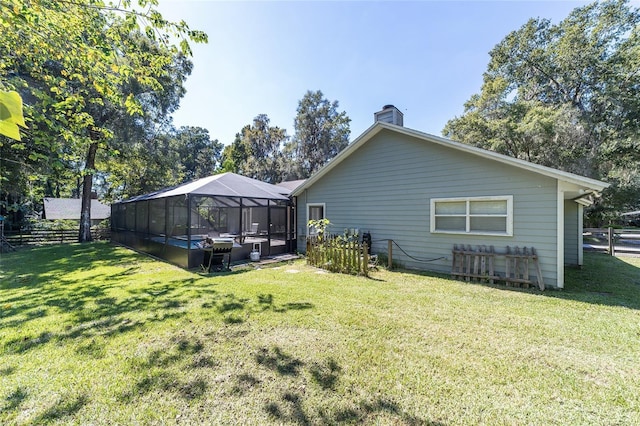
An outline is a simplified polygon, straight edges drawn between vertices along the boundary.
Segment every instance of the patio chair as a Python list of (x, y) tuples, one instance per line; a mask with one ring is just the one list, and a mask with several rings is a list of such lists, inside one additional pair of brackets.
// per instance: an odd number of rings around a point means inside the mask
[(258, 231), (259, 223), (252, 223), (251, 226), (250, 230), (248, 233), (248, 235), (254, 236), (258, 234)]

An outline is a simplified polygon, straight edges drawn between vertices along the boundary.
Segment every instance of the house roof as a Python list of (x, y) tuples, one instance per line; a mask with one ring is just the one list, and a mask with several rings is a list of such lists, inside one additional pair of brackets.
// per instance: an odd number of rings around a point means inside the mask
[(195, 195), (235, 197), (280, 200), (288, 200), (288, 197), (282, 193), (282, 189), (274, 185), (263, 182), (233, 173), (228, 172), (203, 178), (177, 186), (134, 197), (123, 201), (128, 202), (155, 199), (188, 194)]
[(288, 195), (295, 189), (306, 181), (306, 179), (303, 179), (299, 180), (285, 181), (275, 185), (282, 188), (284, 192), (282, 193), (287, 193), (284, 195)]
[[(44, 217), (48, 220), (80, 220), (81, 212), (82, 200), (73, 198), (44, 198), (43, 202), (44, 206)], [(91, 199), (91, 220), (102, 220), (110, 217), (111, 211), (110, 206), (102, 203), (95, 199)]]
[(382, 122), (376, 122), (354, 141), (291, 193), (292, 196), (300, 195), (303, 191), (311, 186), (375, 136), (384, 130), (395, 132), (416, 138), (425, 142), (436, 144), (519, 168), (553, 178), (582, 188), (586, 190), (599, 192), (609, 186), (608, 183), (533, 163), (455, 141), (393, 124)]

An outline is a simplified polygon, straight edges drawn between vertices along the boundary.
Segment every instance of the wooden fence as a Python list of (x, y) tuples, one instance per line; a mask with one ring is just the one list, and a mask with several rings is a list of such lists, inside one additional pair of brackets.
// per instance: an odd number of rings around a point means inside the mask
[[(492, 284), (496, 281), (503, 281), (508, 285), (527, 288), (532, 285), (537, 284), (541, 291), (545, 289), (538, 257), (534, 248), (506, 247), (505, 253), (497, 253), (493, 246), (488, 247), (483, 245), (478, 246), (474, 249), (471, 245), (455, 244), (452, 253), (452, 277), (469, 281), (487, 282)], [(498, 256), (505, 257), (505, 276), (500, 276), (495, 270), (495, 261)], [(530, 272), (530, 267), (534, 267), (535, 275), (535, 281)]]
[[(4, 235), (6, 242), (15, 247), (20, 246), (55, 244), (78, 242), (79, 228), (72, 229), (31, 230), (9, 231), (5, 231)], [(110, 230), (102, 228), (93, 228), (91, 232), (93, 240), (110, 240)]]
[(451, 273), (453, 277), (463, 279), (467, 281), (472, 280), (486, 280), (490, 283), (501, 278), (494, 273), (494, 264), (495, 254), (494, 247), (478, 246), (476, 251), (469, 245), (460, 245), (454, 244), (454, 248), (452, 252), (452, 271)]
[(316, 237), (307, 237), (307, 264), (335, 272), (368, 276), (369, 262), (368, 248), (366, 243), (361, 243), (357, 241), (346, 241), (340, 237), (332, 237), (326, 236), (322, 238)]
[(628, 229), (610, 228), (585, 228), (583, 234), (583, 245), (584, 249), (589, 250), (605, 252), (613, 256), (618, 252), (623, 253), (640, 254), (640, 229)]

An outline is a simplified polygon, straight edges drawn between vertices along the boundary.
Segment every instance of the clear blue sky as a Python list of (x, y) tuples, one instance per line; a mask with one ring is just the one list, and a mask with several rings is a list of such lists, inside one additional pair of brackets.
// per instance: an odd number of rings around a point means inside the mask
[(321, 90), (327, 99), (338, 102), (351, 119), (351, 141), (373, 124), (373, 114), (386, 104), (393, 104), (403, 112), (405, 126), (439, 136), (448, 120), (462, 114), (464, 102), (480, 90), (490, 50), (510, 32), (519, 28), (531, 17), (544, 17), (557, 24), (574, 8), (589, 3), (582, 1), (491, 1), (346, 2), (336, 1), (314, 2), (237, 2), (160, 0), (160, 10), (170, 21), (184, 19), (192, 28), (205, 31), (210, 38), (207, 45), (193, 45), (194, 69), (186, 84), (187, 93), (174, 117), (175, 126), (200, 126), (208, 129), (212, 138), (229, 145), (236, 134), (258, 114), (268, 114), (272, 124), (286, 129), (290, 136), (294, 133), (293, 123), (298, 103), (307, 90)]

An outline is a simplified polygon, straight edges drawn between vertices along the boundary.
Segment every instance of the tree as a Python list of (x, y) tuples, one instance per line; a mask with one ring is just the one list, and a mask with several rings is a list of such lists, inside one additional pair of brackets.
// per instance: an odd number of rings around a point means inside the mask
[(218, 171), (221, 158), (222, 144), (216, 140), (211, 140), (207, 129), (196, 127), (183, 127), (177, 130), (171, 127), (147, 138), (143, 137), (128, 139), (130, 145), (127, 150), (114, 155), (105, 155), (103, 183), (105, 198), (111, 200), (125, 198), (154, 191), (211, 175)]
[(223, 146), (218, 140), (211, 140), (207, 129), (187, 126), (179, 129), (175, 137), (177, 141), (177, 149), (181, 164), (185, 171), (185, 181), (189, 181), (209, 176), (215, 173), (221, 165), (221, 157)]
[(349, 125), (350, 120), (344, 111), (338, 113), (338, 101), (331, 102), (323, 97), (323, 93), (319, 90), (314, 92), (308, 90), (299, 102), (294, 123), (295, 131), (291, 145), (286, 149), (289, 153), (295, 166), (289, 173), (288, 179), (307, 178), (316, 171), (348, 145), (350, 133)]
[[(143, 117), (150, 109), (145, 107), (145, 94), (164, 91), (162, 81), (172, 74), (181, 55), (190, 55), (188, 40), (197, 42), (206, 41), (205, 33), (190, 30), (184, 22), (176, 24), (164, 20), (155, 7), (155, 0), (138, 0), (137, 7), (132, 6), (130, 0), (115, 4), (94, 0), (77, 0), (66, 2), (51, 0), (0, 0), (0, 29), (3, 42), (0, 46), (0, 86), (19, 90), (27, 101), (26, 113), (32, 124), (29, 134), (31, 143), (46, 148), (55, 156), (64, 151), (71, 151), (75, 155), (83, 151), (83, 158), (77, 162), (82, 167), (82, 210), (79, 241), (90, 241), (90, 199), (96, 167), (96, 157), (99, 151), (108, 148), (119, 120), (123, 115)], [(46, 153), (31, 152), (28, 160), (45, 162), (50, 159)], [(171, 34), (179, 37), (180, 49), (168, 43)]]
[(282, 152), (282, 148), (287, 139), (286, 130), (270, 126), (270, 120), (266, 114), (261, 114), (255, 117), (251, 125), (247, 125), (237, 134), (233, 144), (226, 148), (223, 157), (223, 170), (230, 171), (249, 177), (271, 183), (278, 183), (282, 180), (284, 166)]
[(233, 143), (225, 146), (222, 152), (221, 165), (218, 171), (221, 172), (227, 172), (238, 173), (238, 168), (237, 164), (240, 164), (247, 159), (243, 152), (243, 148), (240, 144), (241, 138), (238, 132), (235, 139)]
[(638, 184), (638, 152), (640, 104), (637, 94), (640, 87), (640, 12), (624, 0), (612, 0), (594, 3), (573, 10), (568, 17), (556, 25), (545, 19), (531, 19), (518, 30), (507, 35), (490, 53), (491, 57), (480, 93), (472, 96), (465, 106), (465, 114), (448, 122), (443, 133), (453, 139), (545, 165), (615, 182), (615, 187)]
[(178, 185), (184, 181), (185, 175), (184, 169), (181, 165), (175, 138), (171, 133), (161, 133), (149, 139), (134, 140), (126, 151), (121, 152), (117, 155), (103, 155), (104, 163), (100, 165), (103, 172), (101, 176), (102, 192), (106, 200), (117, 200), (155, 191), (162, 188)]
[[(184, 182), (186, 172), (181, 162), (177, 132), (172, 124), (170, 115), (178, 106), (181, 98), (185, 92), (183, 85), (192, 68), (191, 62), (182, 55), (177, 55), (169, 67), (165, 68), (165, 72), (156, 76), (163, 90), (153, 90), (133, 79), (127, 84), (127, 91), (139, 100), (143, 115), (132, 115), (121, 109), (116, 111), (117, 125), (113, 130), (113, 137), (109, 139), (106, 149), (101, 150), (98, 157), (99, 169), (104, 171), (101, 181), (105, 198), (111, 200), (157, 190), (163, 187), (175, 185)], [(154, 53), (157, 48), (153, 43), (147, 43), (144, 39), (139, 41), (149, 50)]]

